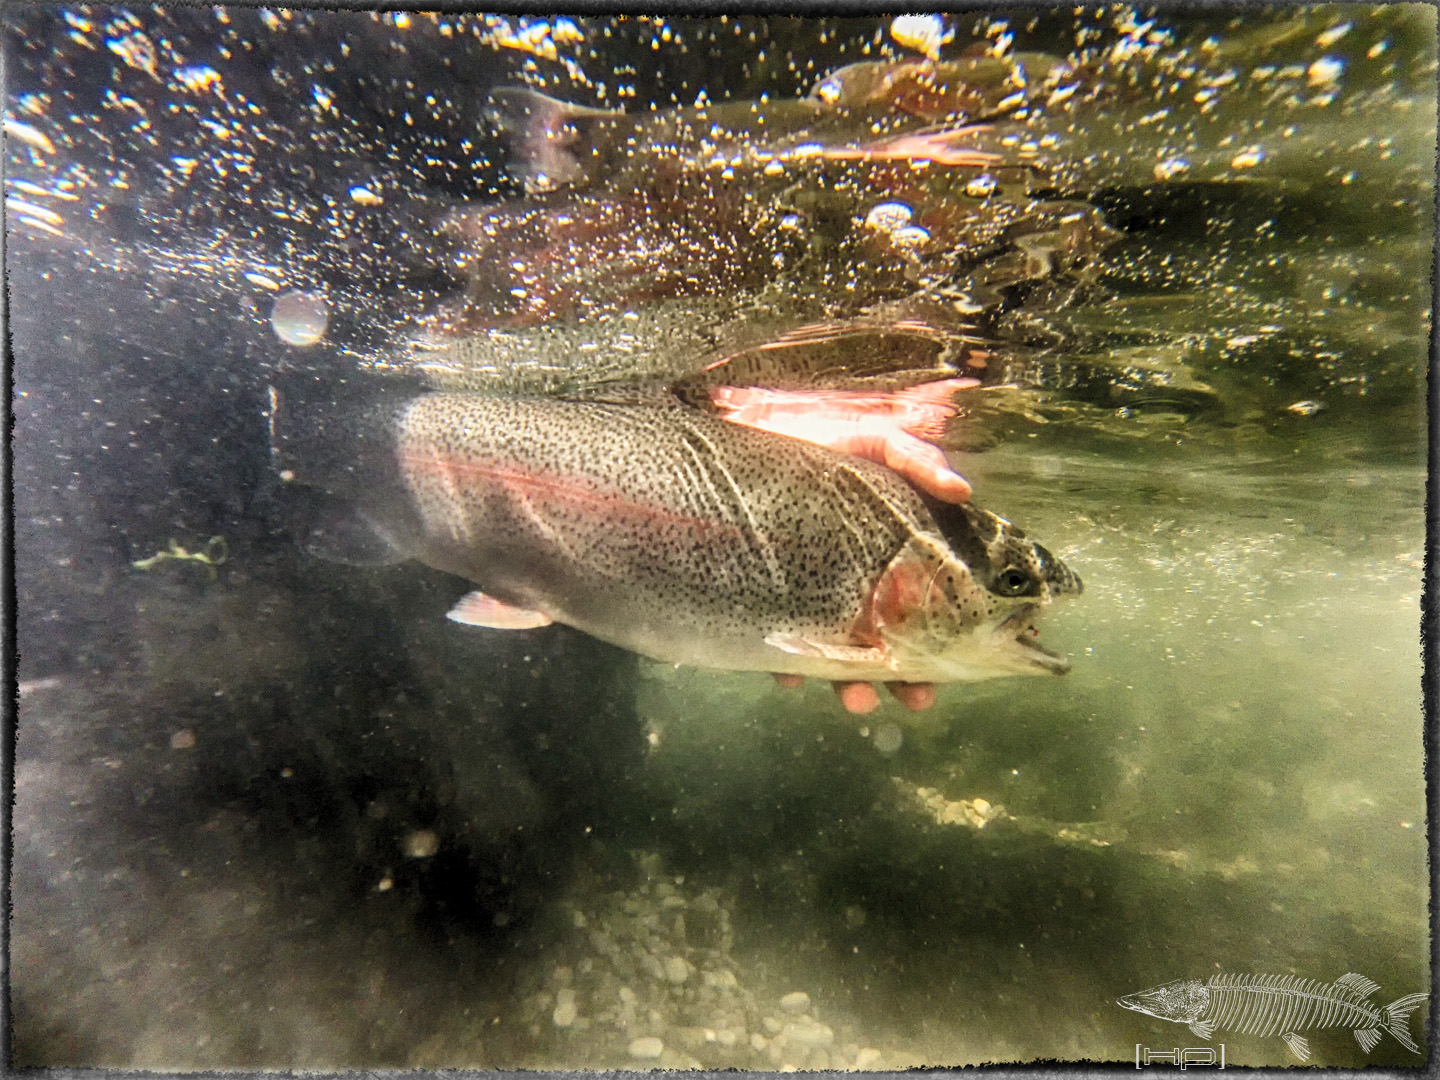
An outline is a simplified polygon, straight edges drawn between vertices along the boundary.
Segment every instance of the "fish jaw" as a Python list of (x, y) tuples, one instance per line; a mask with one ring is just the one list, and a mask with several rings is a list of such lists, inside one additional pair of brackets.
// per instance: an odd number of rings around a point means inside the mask
[(1039, 632), (1035, 625), (1040, 613), (1041, 605), (1033, 604), (1024, 606), (1006, 619), (993, 632), (996, 646), (1015, 656), (1020, 664), (1025, 665), (1025, 673), (1062, 675), (1068, 673), (1072, 665), (1070, 659), (1039, 644), (1035, 639)]

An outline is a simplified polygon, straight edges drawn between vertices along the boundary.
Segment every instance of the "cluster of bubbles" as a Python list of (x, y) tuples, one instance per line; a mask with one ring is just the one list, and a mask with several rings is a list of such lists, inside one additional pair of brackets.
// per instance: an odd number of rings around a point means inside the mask
[[(1025, 14), (810, 20), (516, 17), (459, 13), (341, 12), (221, 8), (160, 10), (31, 9), (16, 14), (6, 114), (8, 211), (24, 237), (91, 250), (97, 263), (120, 270), (138, 255), (159, 271), (213, 279), (296, 349), (327, 342), (352, 358), (373, 359), (403, 331), (437, 312), (450, 329), (486, 329), (500, 316), (533, 322), (591, 315), (635, 296), (750, 293), (773, 281), (813, 300), (802, 316), (922, 295), (987, 320), (984, 332), (1013, 348), (1017, 363), (991, 369), (992, 381), (1064, 391), (1129, 420), (1160, 411), (1213, 411), (1230, 395), (1258, 399), (1271, 418), (1317, 416), (1294, 403), (1413, 395), (1417, 351), (1423, 351), (1433, 163), (1433, 26), (1399, 6), (1194, 15), (1170, 24), (1127, 7)], [(509, 86), (642, 120), (639, 161), (691, 161), (690, 180), (658, 189), (656, 169), (616, 169), (590, 190), (562, 184), (545, 200), (516, 201), (527, 183), (522, 155), (496, 131), (491, 94)], [(925, 64), (970, 72), (989, 112), (960, 149), (895, 123), (926, 104)], [(802, 100), (851, 102), (878, 93), (899, 108), (834, 142), (776, 143), (765, 125)], [(748, 100), (756, 123), (705, 143), (705, 110)], [(700, 109), (699, 142), (677, 138), (665, 111)], [(891, 146), (857, 151), (858, 136), (895, 137)], [(567, 120), (549, 134), (561, 148), (578, 130)], [(460, 317), (442, 303), (462, 293)]]

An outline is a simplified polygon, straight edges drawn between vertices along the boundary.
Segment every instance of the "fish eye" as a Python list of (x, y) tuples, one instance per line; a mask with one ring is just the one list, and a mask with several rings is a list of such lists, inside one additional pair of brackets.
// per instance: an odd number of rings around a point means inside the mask
[(1020, 568), (1012, 566), (1001, 572), (996, 578), (994, 591), (1002, 596), (1013, 597), (1022, 595), (1029, 591), (1032, 583), (1031, 577)]

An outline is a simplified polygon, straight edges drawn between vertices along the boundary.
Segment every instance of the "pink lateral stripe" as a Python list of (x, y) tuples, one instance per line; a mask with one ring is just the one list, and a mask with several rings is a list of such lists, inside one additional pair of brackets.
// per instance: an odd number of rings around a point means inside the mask
[(734, 524), (673, 512), (659, 507), (642, 505), (626, 498), (619, 492), (605, 492), (585, 483), (554, 476), (547, 476), (490, 463), (446, 457), (437, 453), (401, 452), (398, 456), (403, 468), (418, 474), (448, 477), (456, 474), (473, 477), (522, 494), (546, 496), (555, 502), (592, 509), (599, 516), (618, 516), (665, 521), (684, 527), (742, 537), (745, 530)]

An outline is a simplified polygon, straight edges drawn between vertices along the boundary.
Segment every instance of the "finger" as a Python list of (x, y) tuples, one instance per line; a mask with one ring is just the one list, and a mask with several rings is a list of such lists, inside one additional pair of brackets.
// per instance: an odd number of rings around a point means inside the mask
[(787, 689), (798, 689), (805, 681), (804, 676), (792, 674), (778, 673), (772, 673), (775, 680), (780, 687)]
[(892, 695), (911, 711), (921, 711), (933, 707), (938, 697), (938, 687), (932, 683), (919, 683), (891, 682), (886, 685)]
[(916, 486), (936, 498), (953, 503), (963, 503), (969, 499), (972, 489), (968, 482), (951, 468), (942, 451), (934, 445), (905, 433), (893, 433), (883, 444), (884, 463), (894, 471), (899, 473)]
[(834, 682), (834, 686), (844, 708), (851, 713), (864, 714), (871, 712), (879, 706), (880, 702), (879, 694), (872, 684), (865, 682)]

